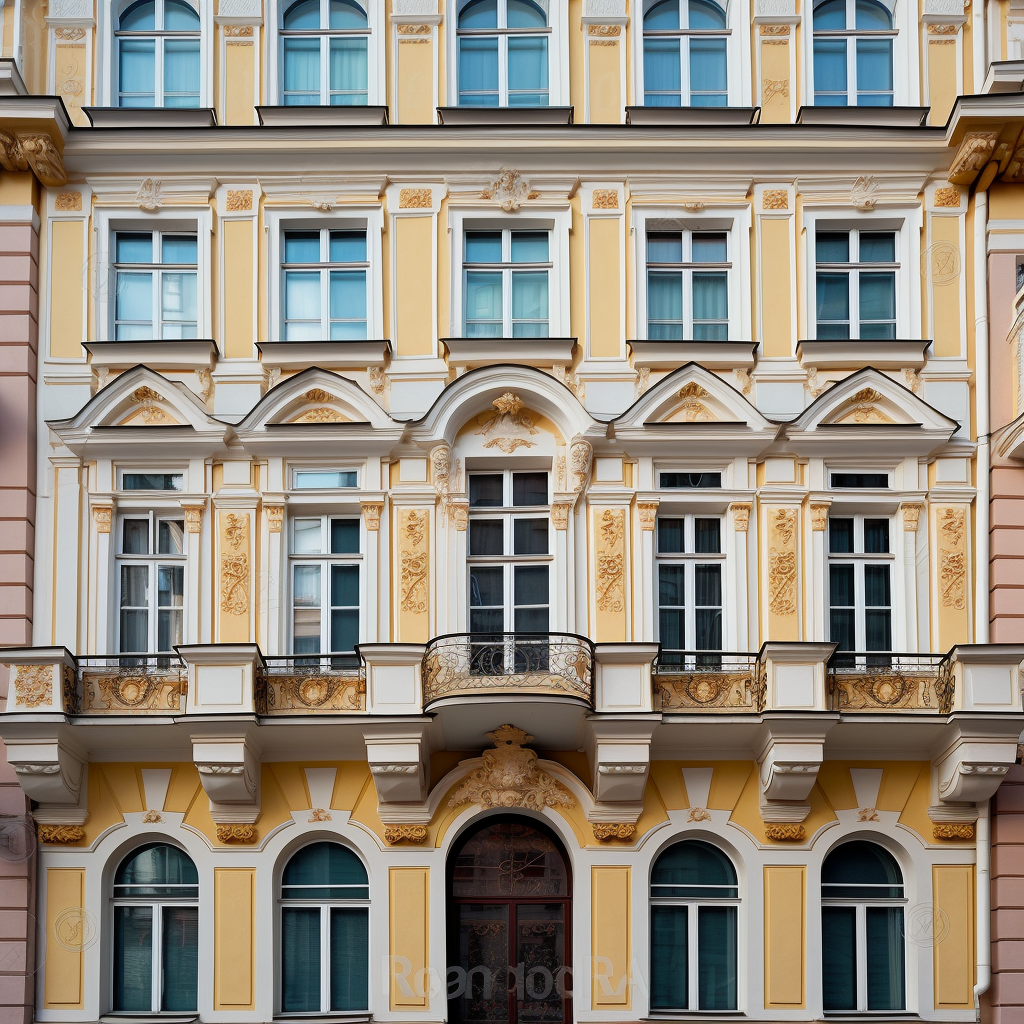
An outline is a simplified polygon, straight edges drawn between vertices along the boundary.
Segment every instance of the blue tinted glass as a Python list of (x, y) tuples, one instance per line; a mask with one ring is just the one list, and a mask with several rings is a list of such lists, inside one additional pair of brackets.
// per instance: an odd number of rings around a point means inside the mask
[(513, 263), (536, 262), (548, 262), (548, 236), (546, 232), (513, 232), (511, 236), (511, 259)]
[(691, 38), (690, 43), (690, 87), (693, 105), (698, 105), (706, 98), (701, 93), (716, 93), (721, 95), (724, 102), (727, 85), (726, 39)]
[(153, 263), (152, 235), (148, 233), (142, 234), (118, 232), (116, 236), (116, 263)]
[(331, 105), (365, 105), (367, 101), (367, 39), (360, 37), (344, 37), (330, 40), (329, 57), (330, 88), (332, 92)]
[(647, 237), (647, 258), (650, 263), (682, 263), (682, 233), (658, 233), (650, 232)]
[(868, 91), (889, 93), (893, 90), (892, 39), (858, 39), (857, 44), (857, 84), (858, 92)]
[(200, 78), (200, 45), (198, 39), (166, 39), (164, 46), (164, 68), (163, 101), (166, 107), (191, 108), (199, 107), (199, 98), (198, 86)]
[(849, 242), (849, 232), (819, 232), (816, 236), (816, 259), (818, 263), (846, 263), (850, 261)]
[(860, 274), (859, 289), (860, 315), (862, 321), (876, 320), (895, 321), (895, 273), (886, 273)]
[[(529, 36), (524, 38), (509, 38), (508, 43), (508, 84), (510, 105), (546, 105), (546, 91), (548, 87), (547, 37)], [(514, 93), (520, 94), (517, 98)]]
[(315, 38), (286, 38), (284, 42), (284, 104), (318, 104), (320, 99), (320, 41)]
[(120, 29), (124, 31), (146, 31), (155, 29), (155, 2), (147, 2), (131, 6), (121, 17), (119, 24)]
[(119, 41), (119, 80), (122, 106), (153, 106), (155, 98), (155, 41), (151, 39), (124, 38)]
[(295, 4), (285, 13), (283, 26), (286, 30), (309, 29), (320, 29), (320, 5), (319, 0), (304, 0), (302, 2)]
[(689, 11), (689, 28), (703, 30), (724, 29), (726, 25), (726, 19), (724, 11), (716, 4), (702, 0), (690, 0), (688, 7)]
[[(820, 272), (816, 275), (817, 297), (817, 320), (822, 321), (847, 321), (849, 317), (849, 275), (843, 273), (833, 274)], [(819, 324), (819, 338), (822, 336)], [(838, 335), (843, 338), (848, 335)]]
[(857, 0), (855, 8), (855, 27), (860, 30), (892, 30), (892, 18), (888, 10), (880, 4), (869, 0)]
[(681, 102), (681, 68), (679, 39), (675, 38), (645, 38), (644, 43), (644, 74), (645, 104), (651, 106), (679, 106)]
[(693, 235), (692, 246), (692, 262), (727, 262), (727, 236), (723, 233), (703, 233)]
[(895, 262), (895, 233), (890, 232), (874, 233), (861, 232), (860, 237), (860, 262)]
[(708, 895), (704, 887), (713, 886), (718, 887), (714, 894), (721, 897), (736, 897), (738, 893), (735, 869), (727, 856), (715, 847), (705, 842), (692, 840), (675, 844), (663, 853), (656, 862), (651, 877), (651, 896), (681, 896)]
[(662, 2), (653, 5), (645, 15), (643, 23), (645, 30), (655, 31), (666, 30), (676, 30), (680, 28), (679, 19), (679, 0), (662, 0)]
[(350, 30), (365, 29), (367, 25), (367, 16), (360, 6), (350, 0), (330, 0), (329, 13), (329, 28), (334, 29), (343, 29)]
[(365, 232), (357, 231), (330, 232), (330, 241), (329, 258), (331, 263), (342, 262), (366, 262), (366, 237)]
[(330, 315), (332, 319), (347, 319), (366, 320), (366, 278), (365, 271), (332, 272), (330, 276)]
[(512, 275), (512, 315), (515, 320), (531, 320), (546, 319), (548, 312), (548, 275), (546, 271), (537, 272), (517, 272)]
[(827, 0), (827, 2), (820, 4), (814, 9), (813, 26), (815, 30), (842, 30), (846, 28), (846, 0)]
[(320, 232), (286, 232), (285, 237), (285, 257), (284, 262), (288, 264), (301, 263), (320, 263)]
[(153, 314), (152, 274), (148, 273), (122, 273), (117, 274), (115, 318), (120, 321), (134, 321), (151, 322)]
[(497, 232), (467, 232), (465, 237), (466, 263), (500, 263), (502, 258), (502, 246), (501, 231)]
[(199, 31), (200, 23), (198, 15), (194, 9), (180, 0), (165, 0), (164, 15), (164, 29), (168, 31)]
[(459, 103), (465, 105), (481, 105), (496, 106), (498, 102), (498, 42), (496, 37), (464, 37), (459, 39)]
[(653, 322), (668, 321), (679, 321), (681, 331), (682, 305), (681, 275), (677, 273), (659, 273), (651, 272), (648, 276), (648, 318), (651, 323), (651, 330), (653, 330)]
[(507, 0), (507, 26), (513, 28), (541, 28), (546, 27), (546, 16), (541, 8), (530, 0)]
[(821, 105), (846, 105), (847, 76), (846, 43), (844, 39), (826, 39), (815, 39), (814, 46), (814, 65), (815, 103)]
[(193, 236), (171, 236), (167, 235), (162, 238), (162, 264), (184, 264), (193, 265), (197, 263), (197, 239)]
[(458, 28), (497, 28), (497, 0), (474, 0), (462, 8), (458, 17)]

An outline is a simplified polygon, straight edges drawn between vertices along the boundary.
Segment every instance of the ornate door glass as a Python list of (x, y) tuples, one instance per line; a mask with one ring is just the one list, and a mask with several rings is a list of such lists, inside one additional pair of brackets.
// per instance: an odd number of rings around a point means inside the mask
[(571, 975), (569, 965), (570, 881), (563, 853), (553, 838), (521, 820), (494, 819), (468, 838), (453, 856), (450, 879), (450, 933), (452, 945), (448, 984), (452, 1019), (466, 1024), (560, 1024), (570, 1020)]

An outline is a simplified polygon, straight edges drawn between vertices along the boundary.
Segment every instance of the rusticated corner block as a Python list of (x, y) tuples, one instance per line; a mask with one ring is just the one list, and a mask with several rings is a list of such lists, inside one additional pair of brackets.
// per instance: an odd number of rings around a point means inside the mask
[(85, 839), (86, 834), (83, 827), (74, 825), (50, 824), (37, 824), (37, 835), (40, 842), (53, 845), (69, 845), (78, 843)]
[(766, 840), (774, 842), (803, 842), (806, 838), (806, 830), (802, 824), (793, 824), (765, 823), (764, 830)]
[(424, 844), (428, 836), (428, 828), (424, 825), (387, 825), (384, 830), (385, 841), (390, 845), (401, 843), (408, 843), (416, 845)]
[(631, 823), (600, 823), (593, 825), (593, 833), (596, 840), (600, 842), (610, 842), (614, 841), (629, 842), (634, 839), (636, 832), (636, 825)]
[(218, 824), (216, 830), (217, 841), (226, 844), (252, 844), (258, 840), (258, 833), (255, 827), (249, 824)]
[(973, 841), (975, 837), (975, 826), (973, 822), (961, 823), (947, 823), (937, 823), (933, 825), (933, 839), (941, 841)]

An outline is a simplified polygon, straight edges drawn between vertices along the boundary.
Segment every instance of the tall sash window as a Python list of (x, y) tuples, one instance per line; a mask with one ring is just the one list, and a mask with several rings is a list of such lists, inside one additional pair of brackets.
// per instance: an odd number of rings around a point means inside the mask
[(120, 17), (116, 34), (118, 81), (117, 102), (120, 107), (168, 107), (191, 108), (199, 107), (201, 74), (200, 51), (200, 20), (196, 11), (182, 0), (144, 0), (129, 6)]
[(283, 71), (281, 102), (285, 105), (366, 105), (368, 101), (368, 51), (369, 29), (366, 11), (352, 0), (300, 0), (285, 11), (281, 30)]
[(893, 70), (893, 44), (897, 34), (890, 11), (876, 0), (826, 0), (813, 9), (813, 65), (815, 105), (848, 106), (892, 106), (894, 101)]
[(727, 22), (724, 10), (711, 0), (662, 0), (649, 7), (643, 19), (643, 52), (644, 104), (648, 106), (681, 107), (727, 106), (728, 100), (727, 59)]

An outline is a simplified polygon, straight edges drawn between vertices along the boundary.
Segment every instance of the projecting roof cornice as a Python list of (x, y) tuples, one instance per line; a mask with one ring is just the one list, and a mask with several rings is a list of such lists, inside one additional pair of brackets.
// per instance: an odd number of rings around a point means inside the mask
[(997, 178), (1008, 183), (1024, 183), (1024, 106), (1019, 93), (995, 93), (981, 96), (966, 96), (958, 98), (946, 126), (946, 139), (954, 154), (948, 173), (948, 180), (954, 184), (972, 186), (983, 192)]
[(0, 172), (32, 171), (42, 184), (48, 186), (60, 186), (67, 182), (67, 174), (63, 160), (63, 152), (70, 127), (70, 120), (62, 100), (57, 97), (8, 94), (0, 94)]

